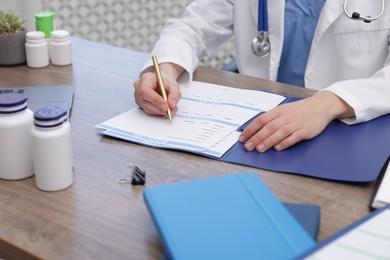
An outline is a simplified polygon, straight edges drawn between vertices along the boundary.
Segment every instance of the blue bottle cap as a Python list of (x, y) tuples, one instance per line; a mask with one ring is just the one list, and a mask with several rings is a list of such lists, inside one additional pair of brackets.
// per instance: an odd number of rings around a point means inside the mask
[(18, 112), (23, 110), (27, 108), (27, 100), (29, 99), (22, 94), (18, 93), (8, 93), (6, 94), (0, 94), (0, 113), (4, 113), (5, 114)]
[(48, 108), (43, 108), (36, 111), (35, 110), (34, 117), (34, 122), (36, 126), (43, 127), (50, 127), (57, 126), (61, 124), (65, 121), (66, 121), (66, 111), (58, 107), (46, 107)]

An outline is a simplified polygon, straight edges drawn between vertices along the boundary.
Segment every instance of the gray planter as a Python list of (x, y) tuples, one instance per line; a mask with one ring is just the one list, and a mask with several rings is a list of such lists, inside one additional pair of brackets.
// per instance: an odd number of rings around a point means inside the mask
[(26, 63), (25, 45), (26, 35), (27, 31), (26, 30), (13, 34), (0, 34), (0, 66), (13, 66), (22, 64)]

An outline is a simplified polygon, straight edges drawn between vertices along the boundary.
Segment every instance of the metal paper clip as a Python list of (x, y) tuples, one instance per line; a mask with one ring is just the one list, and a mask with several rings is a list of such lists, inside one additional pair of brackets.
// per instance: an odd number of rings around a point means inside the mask
[(132, 182), (132, 178), (131, 177), (129, 178), (120, 178), (119, 183), (122, 184), (131, 183)]

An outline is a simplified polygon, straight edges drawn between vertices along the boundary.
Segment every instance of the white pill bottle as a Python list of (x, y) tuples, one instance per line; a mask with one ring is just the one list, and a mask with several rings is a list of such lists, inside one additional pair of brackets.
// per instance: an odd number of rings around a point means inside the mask
[(26, 41), (25, 46), (26, 54), (27, 66), (31, 68), (40, 68), (47, 67), (49, 64), (49, 54), (48, 45), (45, 38), (45, 34), (43, 32), (39, 31), (31, 31), (26, 33)]
[(33, 113), (27, 106), (27, 98), (22, 94), (10, 93), (8, 94), (0, 94), (0, 179), (9, 180), (18, 180), (33, 176), (33, 163), (31, 147), (31, 135), (30, 133), (33, 126)]
[(73, 156), (71, 136), (71, 128), (69, 123), (67, 120), (66, 111), (57, 107), (49, 107), (47, 108), (39, 109), (34, 114), (34, 126), (31, 131), (34, 163), (35, 179), (36, 186), (41, 190), (46, 191), (56, 191), (64, 189), (70, 186), (73, 182)]
[(72, 64), (72, 51), (71, 44), (70, 35), (67, 31), (63, 30), (56, 30), (51, 32), (51, 38), (49, 42), (49, 54), (52, 65), (60, 66), (64, 66)]

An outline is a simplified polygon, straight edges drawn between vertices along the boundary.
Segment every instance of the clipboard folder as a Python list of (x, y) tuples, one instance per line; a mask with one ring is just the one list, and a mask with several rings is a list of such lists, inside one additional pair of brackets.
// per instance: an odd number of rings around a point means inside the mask
[[(390, 115), (384, 115), (368, 122), (352, 125), (348, 125), (338, 120), (332, 121), (324, 130), (321, 134), (310, 140), (301, 142), (283, 151), (276, 151), (271, 149), (264, 153), (259, 153), (255, 151), (249, 152), (245, 150), (243, 144), (237, 141), (221, 158), (199, 152), (190, 152), (214, 159), (263, 169), (273, 171), (303, 175), (317, 178), (340, 181), (355, 182), (370, 182), (376, 180), (390, 153)], [(126, 140), (131, 141), (123, 135), (116, 129), (100, 129), (101, 133), (107, 135)], [(295, 101), (299, 98), (287, 97), (282, 103)], [(242, 131), (250, 121), (239, 127), (238, 131)], [(168, 147), (164, 149), (176, 149)]]
[[(310, 140), (301, 142), (292, 147), (282, 151), (276, 151), (271, 149), (264, 153), (250, 152), (246, 151), (241, 143), (237, 142), (229, 151), (222, 156), (219, 160), (274, 171), (304, 175), (318, 178), (341, 181), (356, 182), (370, 182), (376, 180), (390, 153), (390, 115), (386, 115), (364, 123), (353, 125), (348, 125), (337, 120), (332, 121), (321, 134)], [(292, 97), (288, 97), (284, 102), (293, 102), (300, 99)], [(249, 121), (240, 128), (242, 130), (251, 122)]]
[[(292, 259), (302, 254), (316, 245), (313, 239), (281, 203), (254, 173), (246, 172), (194, 180), (178, 182), (144, 189), (144, 200), (159, 232), (166, 250), (167, 259)], [(305, 207), (297, 209), (307, 213), (312, 209)], [(319, 220), (319, 215), (314, 214), (317, 225)], [(320, 212), (314, 209), (314, 213)]]
[(0, 95), (4, 93), (17, 93), (24, 94), (28, 99), (28, 108), (34, 112), (41, 108), (48, 107), (59, 107), (66, 111), (67, 111), (68, 120), (71, 116), (71, 111), (73, 102), (74, 90), (73, 86), (67, 85), (60, 86), (31, 86), (9, 87), (0, 87)]
[(390, 229), (388, 228), (390, 223), (390, 206), (386, 206), (369, 214), (361, 219), (352, 224), (343, 230), (339, 232), (312, 248), (297, 259), (380, 259), (389, 259), (390, 251)]
[(390, 205), (390, 155), (386, 163), (383, 167), (378, 178), (369, 206), (370, 210), (372, 210), (379, 209), (388, 205)]

